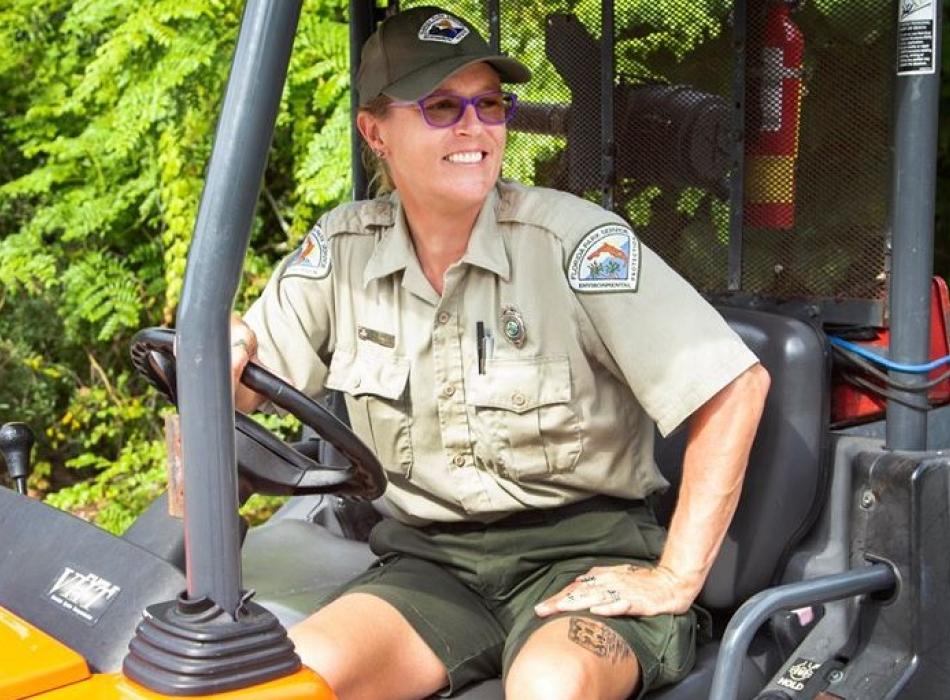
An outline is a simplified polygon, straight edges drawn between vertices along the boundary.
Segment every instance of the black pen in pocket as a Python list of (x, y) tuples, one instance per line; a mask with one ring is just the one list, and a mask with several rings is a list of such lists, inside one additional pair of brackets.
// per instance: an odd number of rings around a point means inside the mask
[(478, 374), (485, 374), (485, 337), (484, 324), (481, 320), (476, 323), (476, 339), (477, 361)]

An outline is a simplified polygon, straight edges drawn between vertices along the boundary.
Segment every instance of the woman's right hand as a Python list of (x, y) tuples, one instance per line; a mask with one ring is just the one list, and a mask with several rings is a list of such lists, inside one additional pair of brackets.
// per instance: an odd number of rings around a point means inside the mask
[(247, 387), (240, 383), (240, 377), (248, 362), (256, 360), (257, 352), (257, 337), (238, 314), (232, 314), (230, 324), (230, 331), (231, 343), (230, 348), (231, 356), (230, 361), (235, 400), (235, 408), (244, 413), (250, 413), (264, 401), (263, 397)]

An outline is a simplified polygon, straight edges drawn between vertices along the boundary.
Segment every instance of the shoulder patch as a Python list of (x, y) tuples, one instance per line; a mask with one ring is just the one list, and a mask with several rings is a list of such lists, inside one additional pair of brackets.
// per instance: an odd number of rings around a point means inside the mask
[(286, 266), (282, 276), (301, 276), (316, 279), (321, 279), (327, 276), (331, 269), (331, 263), (329, 245), (321, 226), (317, 224), (309, 232), (301, 245)]
[(571, 254), (567, 270), (567, 274), (570, 287), (579, 292), (637, 291), (640, 266), (640, 242), (627, 226), (616, 224), (604, 224), (594, 229), (582, 238)]
[(470, 33), (469, 29), (458, 19), (446, 13), (440, 13), (434, 15), (424, 22), (418, 33), (418, 38), (423, 41), (431, 41), (452, 44), (458, 44)]

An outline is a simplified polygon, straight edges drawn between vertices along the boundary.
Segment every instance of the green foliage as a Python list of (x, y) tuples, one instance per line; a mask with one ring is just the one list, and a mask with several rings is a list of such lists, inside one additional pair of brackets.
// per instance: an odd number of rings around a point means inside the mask
[(137, 514), (141, 513), (165, 488), (165, 449), (163, 440), (153, 439), (149, 440), (129, 440), (115, 457), (103, 458), (94, 451), (86, 452), (66, 463), (69, 468), (93, 473), (94, 477), (77, 483), (49, 495), (46, 500), (52, 505), (91, 518), (105, 529), (115, 533), (122, 533), (131, 524)]
[(112, 532), (120, 532), (164, 489), (165, 459), (164, 439), (158, 428), (160, 417), (154, 394), (150, 392), (141, 397), (141, 386), (130, 386), (129, 372), (122, 372), (114, 385), (93, 357), (87, 359), (100, 375), (95, 386), (82, 386), (71, 395), (67, 408), (57, 422), (46, 428), (42, 438), (51, 451), (64, 460), (62, 466), (72, 474), (74, 482), (49, 495), (47, 500), (54, 505), (90, 517)]
[[(156, 394), (130, 376), (127, 349), (132, 333), (142, 326), (172, 322), (180, 295), (187, 253), (243, 3), (238, 0), (159, 0), (147, 4), (120, 0), (2, 0), (0, 12), (0, 288), (0, 421), (25, 420), (38, 429), (37, 471), (31, 485), (58, 506), (69, 508), (117, 532), (157, 493), (163, 482), (164, 459)], [(347, 26), (339, 0), (305, 1), (253, 238), (238, 307), (257, 295), (277, 261), (296, 245), (318, 213), (346, 198), (349, 190)]]

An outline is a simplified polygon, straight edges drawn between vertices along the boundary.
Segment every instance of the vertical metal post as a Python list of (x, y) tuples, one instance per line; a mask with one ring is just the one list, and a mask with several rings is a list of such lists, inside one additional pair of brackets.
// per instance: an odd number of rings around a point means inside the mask
[(178, 390), (185, 472), (185, 528), (188, 598), (207, 597), (234, 617), (240, 603), (240, 556), (233, 397), (229, 361), (229, 316), (239, 282), (301, 6), (301, 0), (247, 0), (221, 112), (189, 256), (177, 321)]
[[(930, 292), (933, 258), (937, 138), (940, 89), (941, 25), (942, 2), (931, 3), (934, 11), (933, 71), (898, 75), (896, 79), (895, 107), (892, 230), (892, 256), (890, 290), (890, 358), (899, 363), (921, 363), (927, 361), (929, 346)], [(927, 442), (927, 418), (926, 401), (921, 393), (896, 392), (900, 400), (889, 400), (887, 404), (886, 443), (890, 450), (925, 450)], [(924, 383), (927, 375), (890, 372), (894, 378), (907, 383)]]
[(360, 64), (361, 51), (365, 42), (375, 29), (375, 0), (349, 0), (349, 9), (350, 108), (351, 112), (350, 130), (351, 136), (351, 154), (352, 196), (355, 201), (368, 197), (368, 187), (367, 176), (361, 157), (362, 139), (356, 126), (355, 117), (359, 108), (359, 98), (356, 79)]
[(601, 105), (601, 164), (602, 206), (610, 211), (614, 209), (615, 173), (614, 97), (615, 53), (615, 29), (614, 0), (602, 0), (601, 72), (600, 77)]
[(735, 0), (733, 7), (733, 82), (732, 86), (733, 100), (733, 155), (730, 188), (730, 205), (728, 259), (728, 291), (741, 291), (742, 279), (743, 221), (744, 193), (745, 91), (746, 78), (748, 9), (746, 0)]
[(487, 0), (487, 5), (489, 29), (489, 46), (494, 53), (500, 53), (501, 49), (500, 34), (500, 13), (499, 0)]

